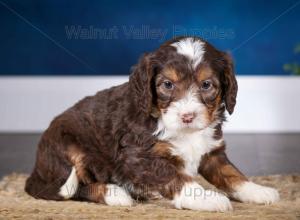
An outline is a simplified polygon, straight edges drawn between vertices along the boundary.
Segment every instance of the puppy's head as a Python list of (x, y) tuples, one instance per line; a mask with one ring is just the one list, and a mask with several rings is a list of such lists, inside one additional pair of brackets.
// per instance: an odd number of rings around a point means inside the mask
[(135, 93), (135, 99), (139, 109), (147, 116), (160, 117), (165, 127), (172, 130), (185, 129), (202, 129), (208, 126), (215, 121), (222, 118), (225, 107), (230, 114), (233, 112), (236, 101), (237, 89), (237, 83), (233, 71), (233, 67), (231, 59), (226, 53), (219, 51), (205, 41), (199, 38), (187, 37), (189, 38), (178, 38), (167, 42), (154, 52), (146, 54), (141, 58), (137, 66), (134, 67), (133, 73), (130, 77), (130, 84)]

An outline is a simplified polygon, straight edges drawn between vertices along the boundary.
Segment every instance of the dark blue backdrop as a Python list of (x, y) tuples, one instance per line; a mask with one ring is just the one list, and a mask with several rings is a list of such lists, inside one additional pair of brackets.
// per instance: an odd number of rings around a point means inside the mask
[(231, 52), (235, 61), (237, 74), (272, 75), (288, 75), (283, 70), (282, 66), (297, 59), (293, 53), (293, 48), (300, 40), (300, 5), (295, 0), (267, 1), (256, 0), (242, 1), (237, 0), (225, 1), (174, 1), (143, 1), (139, 0), (127, 1), (99, 1), (95, 0), (87, 1), (39, 0), (0, 0), (0, 23), (1, 27), (0, 38), (0, 75), (83, 75), (128, 74), (130, 66), (134, 64), (142, 53), (156, 48), (165, 40), (177, 35), (189, 35), (193, 34), (204, 37), (220, 49)]

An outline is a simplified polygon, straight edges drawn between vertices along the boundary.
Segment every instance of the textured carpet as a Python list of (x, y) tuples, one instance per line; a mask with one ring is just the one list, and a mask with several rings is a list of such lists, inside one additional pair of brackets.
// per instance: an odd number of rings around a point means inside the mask
[[(0, 219), (93, 219), (241, 219), (245, 220), (250, 219), (300, 219), (300, 175), (278, 175), (259, 177), (251, 177), (252, 180), (258, 183), (277, 188), (280, 191), (281, 201), (272, 205), (264, 205), (244, 204), (237, 202), (232, 202), (234, 210), (226, 213), (215, 213), (185, 210), (176, 210), (170, 205), (169, 201), (163, 200), (155, 200), (141, 204), (136, 204), (131, 207), (110, 207), (103, 205), (84, 202), (67, 201), (61, 202), (38, 200), (34, 199), (25, 193), (23, 189), (25, 180), (28, 175), (20, 174), (12, 174), (3, 178), (0, 183)], [(207, 188), (213, 188), (202, 179), (198, 180)]]

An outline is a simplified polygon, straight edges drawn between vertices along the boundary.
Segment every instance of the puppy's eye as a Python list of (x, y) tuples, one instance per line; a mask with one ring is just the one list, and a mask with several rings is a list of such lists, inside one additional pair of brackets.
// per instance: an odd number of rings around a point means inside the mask
[(206, 80), (202, 82), (201, 89), (205, 90), (209, 90), (212, 86), (212, 82), (208, 80)]
[(169, 90), (173, 89), (174, 87), (173, 83), (169, 81), (164, 81), (163, 84), (164, 87)]

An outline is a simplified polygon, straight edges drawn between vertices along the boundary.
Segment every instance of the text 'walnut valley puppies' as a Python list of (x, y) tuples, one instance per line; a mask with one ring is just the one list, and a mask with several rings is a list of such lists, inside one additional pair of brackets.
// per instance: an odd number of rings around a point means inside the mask
[(153, 52), (145, 54), (134, 68), (127, 83), (99, 92), (95, 95), (82, 100), (54, 119), (40, 140), (35, 167), (26, 184), (25, 190), (34, 197), (51, 200), (82, 200), (124, 206), (132, 205), (134, 200), (148, 199), (156, 192), (173, 202), (175, 207), (197, 210), (224, 211), (232, 209), (229, 199), (223, 194), (206, 190), (194, 180), (195, 176), (200, 175), (238, 201), (267, 204), (279, 200), (279, 193), (274, 189), (258, 185), (248, 180), (228, 159), (225, 153), (225, 145), (222, 132), (222, 124), (225, 119), (225, 109), (231, 114), (234, 110), (237, 92), (237, 84), (234, 74), (231, 58), (225, 53), (218, 50), (200, 38), (188, 38), (177, 38), (167, 42)]

